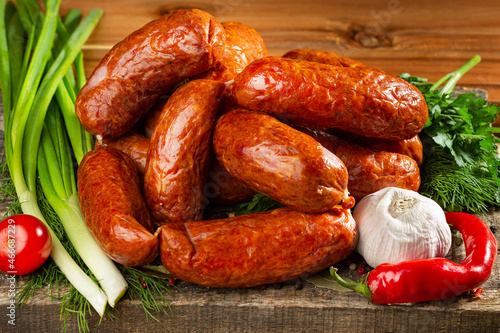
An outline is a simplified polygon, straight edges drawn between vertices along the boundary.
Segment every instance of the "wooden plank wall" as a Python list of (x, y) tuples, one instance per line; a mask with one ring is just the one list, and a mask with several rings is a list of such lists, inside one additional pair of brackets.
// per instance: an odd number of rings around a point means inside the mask
[(155, 0), (146, 1), (132, 0), (88, 0), (84, 2), (75, 0), (63, 0), (61, 7), (63, 13), (70, 8), (80, 8), (86, 13), (93, 8), (102, 8), (105, 16), (85, 47), (87, 70), (89, 74), (108, 49), (131, 32), (161, 15), (180, 8), (200, 8), (212, 14), (221, 21), (238, 21), (250, 25), (260, 32), (266, 42), (270, 55), (281, 55), (291, 49), (303, 47), (327, 50), (365, 63), (396, 75), (405, 72), (428, 78), (432, 81), (457, 68), (474, 55), (479, 54), (484, 60), (459, 81), (461, 86), (481, 88), (487, 90), (491, 102), (500, 103), (500, 1), (494, 0), (475, 1), (397, 0), (317, 0), (313, 1), (295, 0), (249, 0), (211, 0), (177, 1)]

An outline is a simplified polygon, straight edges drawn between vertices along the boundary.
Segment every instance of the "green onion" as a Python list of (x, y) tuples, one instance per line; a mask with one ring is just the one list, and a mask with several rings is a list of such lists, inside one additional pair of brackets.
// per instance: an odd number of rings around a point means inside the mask
[[(126, 282), (114, 264), (102, 252), (85, 227), (79, 205), (70, 147), (67, 142), (66, 133), (74, 133), (72, 145), (80, 147), (74, 152), (79, 161), (91, 146), (83, 141), (85, 137), (74, 112), (74, 99), (77, 91), (76, 80), (67, 77), (82, 47), (102, 15), (102, 10), (93, 10), (74, 28), (71, 34), (66, 34), (58, 13), (60, 0), (46, 0), (44, 14), (33, 0), (17, 1), (18, 11), (9, 3), (0, 5), (0, 55), (1, 83), (4, 102), (6, 155), (9, 168), (23, 212), (38, 217), (49, 227), (53, 242), (51, 257), (72, 285), (83, 295), (99, 314), (103, 315), (108, 302), (113, 306), (126, 290)], [(46, 221), (37, 202), (37, 174), (50, 204), (59, 216), (71, 241), (81, 256), (87, 258), (87, 264), (103, 287), (106, 293), (75, 263)], [(11, 54), (22, 49), (23, 31), (30, 32), (23, 61), (11, 61)], [(63, 125), (58, 112), (64, 112), (69, 120)], [(61, 106), (55, 102), (55, 91)], [(6, 20), (10, 24), (7, 32)], [(56, 28), (61, 32), (56, 35)], [(4, 16), (8, 10), (9, 17)]]
[(463, 65), (458, 69), (452, 72), (447, 74), (440, 79), (430, 87), (430, 91), (437, 90), (440, 86), (444, 84), (440, 91), (440, 95), (451, 94), (456, 85), (462, 76), (481, 61), (481, 57), (479, 55), (475, 55)]
[(68, 141), (57, 103), (52, 102), (45, 120), (38, 157), (38, 171), (42, 188), (47, 199), (60, 218), (69, 239), (79, 255), (95, 276), (108, 297), (109, 304), (114, 307), (116, 303), (124, 294), (127, 288), (127, 284), (121, 273), (113, 262), (101, 249), (86, 227), (79, 203), (71, 154)]

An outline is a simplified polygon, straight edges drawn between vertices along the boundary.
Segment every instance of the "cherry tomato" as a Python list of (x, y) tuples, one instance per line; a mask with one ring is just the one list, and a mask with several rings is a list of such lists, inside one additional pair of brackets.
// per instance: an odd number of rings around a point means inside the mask
[(44, 263), (50, 254), (52, 246), (52, 240), (49, 232), (46, 226), (37, 218), (33, 216), (25, 214), (19, 214), (7, 218), (0, 222), (0, 270), (8, 274), (17, 275), (25, 275), (34, 271)]

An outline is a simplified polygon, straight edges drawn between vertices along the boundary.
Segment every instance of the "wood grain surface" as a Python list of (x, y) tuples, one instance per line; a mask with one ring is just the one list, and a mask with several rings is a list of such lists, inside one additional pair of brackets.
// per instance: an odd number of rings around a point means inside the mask
[[(500, 103), (500, 2), (496, 0), (472, 1), (387, 0), (377, 1), (346, 0), (336, 1), (318, 0), (313, 2), (292, 0), (263, 1), (221, 0), (171, 1), (108, 0), (94, 1), (62, 0), (62, 13), (73, 7), (87, 13), (93, 8), (103, 8), (104, 15), (99, 25), (85, 46), (86, 73), (90, 74), (99, 61), (114, 44), (149, 21), (178, 8), (198, 8), (208, 11), (221, 21), (240, 21), (253, 27), (261, 33), (271, 55), (281, 55), (294, 48), (322, 49), (352, 58), (396, 75), (405, 72), (435, 80), (460, 66), (477, 53), (484, 60), (459, 81), (461, 86), (487, 90), (490, 102)], [(89, 319), (90, 332), (366, 332), (500, 332), (500, 259), (497, 259), (492, 276), (483, 286), (485, 291), (481, 299), (466, 295), (446, 300), (399, 305), (372, 305), (357, 293), (320, 288), (304, 281), (299, 289), (293, 280), (277, 289), (272, 286), (266, 288), (232, 289), (206, 288), (182, 282), (166, 296), (171, 308), (164, 313), (153, 313), (157, 321), (147, 317), (138, 301), (125, 298), (118, 303), (115, 313), (116, 319), (106, 317), (102, 321), (94, 311)], [(9, 282), (3, 273), (0, 277), (0, 332), (60, 332), (64, 326), (60, 318), (60, 301), (49, 298), (50, 289), (45, 288), (36, 293), (26, 305), (16, 310), (16, 326), (8, 325)], [(480, 216), (490, 225), (500, 229), (500, 210), (492, 210), (489, 214)], [(462, 260), (464, 253), (463, 246), (454, 246), (448, 257), (456, 261)], [(78, 332), (78, 327), (74, 319), (69, 319), (67, 332)], [(3, 213), (9, 202), (4, 202), (0, 207)], [(495, 235), (500, 242), (500, 231)]]
[(483, 61), (461, 79), (460, 85), (485, 89), (489, 94), (490, 102), (500, 103), (500, 1), (437, 0), (316, 0), (311, 2), (302, 0), (216, 0), (170, 1), (154, 0), (148, 1), (128, 0), (88, 1), (62, 0), (62, 13), (71, 8), (81, 8), (85, 14), (93, 8), (104, 9), (104, 15), (99, 25), (85, 46), (86, 69), (89, 74), (107, 51), (116, 43), (147, 22), (173, 10), (181, 8), (200, 8), (212, 14), (220, 21), (238, 21), (254, 27), (264, 38), (270, 55), (281, 55), (294, 48), (310, 48), (331, 51), (343, 56), (352, 58), (396, 75), (406, 72), (435, 81), (448, 72), (456, 69), (477, 53), (482, 57)]
[[(167, 331), (172, 333), (195, 332), (350, 332), (461, 332), (465, 333), (476, 332), (500, 333), (500, 256), (495, 263), (491, 277), (482, 287), (484, 291), (480, 300), (470, 293), (444, 300), (408, 304), (372, 305), (362, 295), (349, 291), (342, 291), (323, 288), (306, 281), (297, 280), (287, 281), (278, 288), (274, 285), (244, 289), (207, 288), (178, 280), (176, 287), (171, 289), (172, 295), (165, 294), (169, 307), (164, 308), (165, 312), (151, 312), (155, 319), (146, 315), (139, 300), (126, 297), (121, 299), (112, 313), (116, 318), (105, 317), (101, 319), (92, 309), (88, 321), (90, 332), (150, 332)], [(0, 272), (0, 332), (61, 332), (65, 328), (67, 332), (79, 332), (75, 316), (68, 318), (66, 326), (60, 316), (61, 302), (51, 297), (58, 290), (50, 290), (47, 286), (37, 291), (24, 306), (15, 310), (15, 326), (8, 324), (12, 294), (18, 287), (13, 287), (8, 275)], [(500, 230), (500, 207), (480, 216), (488, 225)], [(459, 263), (465, 256), (464, 246), (454, 242), (447, 258)], [(346, 275), (348, 261), (359, 262), (359, 256), (354, 253), (347, 259), (337, 265)], [(0, 202), (0, 216), (4, 216), (9, 204), (9, 200)], [(4, 157), (3, 131), (0, 131), (0, 162)], [(0, 98), (0, 128), (3, 128), (3, 110)], [(354, 271), (349, 273), (352, 279), (359, 278)], [(500, 244), (500, 232), (496, 231), (496, 239)], [(68, 287), (58, 286), (64, 292)]]

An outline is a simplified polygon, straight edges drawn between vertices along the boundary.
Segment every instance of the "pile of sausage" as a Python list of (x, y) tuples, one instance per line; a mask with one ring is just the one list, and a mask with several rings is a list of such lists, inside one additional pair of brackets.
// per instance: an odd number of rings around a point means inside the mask
[[(417, 135), (427, 121), (427, 106), (418, 89), (397, 77), (328, 52), (295, 49), (281, 57), (268, 56), (264, 42), (255, 30), (241, 23), (218, 21), (208, 13), (193, 9), (175, 11), (147, 24), (114, 46), (96, 68), (77, 98), (76, 112), (84, 128), (97, 138), (96, 148), (85, 156), (78, 169), (78, 186), (81, 207), (87, 226), (104, 251), (116, 262), (129, 266), (147, 264), (160, 254), (163, 265), (177, 278), (210, 287), (249, 287), (279, 282), (313, 274), (347, 257), (355, 247), (358, 235), (355, 222), (350, 213), (355, 201), (384, 187), (393, 186), (417, 190), (420, 184), (419, 167), (422, 157), (422, 145)], [(204, 210), (209, 203), (232, 205), (249, 200), (257, 192), (282, 203), (285, 207), (266, 212), (213, 220), (203, 220)]]

